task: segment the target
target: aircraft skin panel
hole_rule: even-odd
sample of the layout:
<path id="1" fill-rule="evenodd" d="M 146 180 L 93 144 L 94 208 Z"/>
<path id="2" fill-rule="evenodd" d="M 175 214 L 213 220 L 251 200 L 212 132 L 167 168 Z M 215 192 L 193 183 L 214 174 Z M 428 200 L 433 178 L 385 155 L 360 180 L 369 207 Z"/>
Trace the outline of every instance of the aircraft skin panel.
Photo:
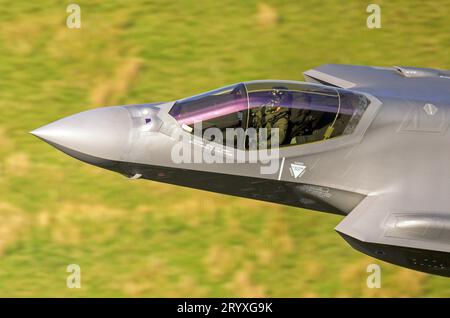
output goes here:
<path id="1" fill-rule="evenodd" d="M 304 71 L 304 75 L 307 80 L 309 79 L 312 81 L 318 81 L 319 83 L 332 85 L 338 87 L 349 89 L 358 85 L 353 82 L 322 72 L 315 69 L 313 69 L 305 72 Z"/>
<path id="2" fill-rule="evenodd" d="M 307 81 L 309 77 L 333 85 L 368 93 L 373 95 L 381 100 L 384 98 L 395 98 L 429 102 L 431 101 L 445 103 L 450 103 L 450 77 L 449 71 L 419 68 L 397 67 L 382 67 L 351 65 L 332 64 L 326 64 L 304 72 Z M 414 77 L 407 77 L 405 70 L 415 71 L 418 75 Z"/>
<path id="3" fill-rule="evenodd" d="M 406 247 L 401 247 L 390 245 L 375 243 L 361 241 L 355 238 L 338 231 L 338 232 L 350 246 L 358 251 L 375 258 L 397 265 L 411 269 L 428 273 L 441 276 L 450 277 L 450 253 L 438 251 Z"/>
<path id="4" fill-rule="evenodd" d="M 109 160 L 87 155 L 54 143 L 50 143 L 65 153 L 80 160 L 106 169 L 115 171 L 133 179 L 140 178 L 213 192 L 293 206 L 316 211 L 341 215 L 347 215 L 365 196 L 361 194 L 337 189 L 317 187 L 313 185 L 259 178 L 185 169 Z M 344 207 L 340 202 L 346 202 Z"/>
<path id="5" fill-rule="evenodd" d="M 345 215 L 351 210 L 351 207 L 346 210 L 342 210 L 330 197 L 321 195 L 321 193 L 313 191 L 313 185 L 251 177 L 195 171 L 186 169 L 177 169 L 158 166 L 141 165 L 131 164 L 128 169 L 137 171 L 146 179 L 214 192 L 247 198 L 276 203 L 312 210 L 334 214 Z M 336 189 L 327 188 L 327 192 L 331 194 L 333 198 L 338 196 L 342 201 L 350 201 L 352 205 L 355 205 L 363 199 L 364 195 Z M 239 183 L 239 187 L 235 186 Z"/>
<path id="6" fill-rule="evenodd" d="M 448 199 L 428 193 L 428 196 L 435 200 L 423 200 L 427 196 L 425 192 L 413 194 L 406 190 L 372 196 L 368 196 L 347 216 L 341 221 L 335 229 L 351 245 L 362 252 L 374 257 L 403 266 L 444 276 L 450 276 L 450 214 L 447 209 L 450 203 Z"/>
<path id="7" fill-rule="evenodd" d="M 87 163 L 94 164 L 105 169 L 114 171 L 133 179 L 145 179 L 224 194 L 271 202 L 322 212 L 342 215 L 346 215 L 366 197 L 362 194 L 343 190 L 306 184 L 252 177 L 176 168 L 110 160 L 87 155 L 57 144 L 48 142 L 68 155 Z M 344 206 L 341 202 L 345 202 Z"/>
<path id="8" fill-rule="evenodd" d="M 445 199 L 437 199 L 433 202 L 425 204 L 423 200 L 412 195 L 406 195 L 400 192 L 396 194 L 390 194 L 370 196 L 366 197 L 336 228 L 337 231 L 356 238 L 360 240 L 369 242 L 438 250 L 446 252 L 450 252 L 450 215 L 447 211 L 448 204 Z"/>

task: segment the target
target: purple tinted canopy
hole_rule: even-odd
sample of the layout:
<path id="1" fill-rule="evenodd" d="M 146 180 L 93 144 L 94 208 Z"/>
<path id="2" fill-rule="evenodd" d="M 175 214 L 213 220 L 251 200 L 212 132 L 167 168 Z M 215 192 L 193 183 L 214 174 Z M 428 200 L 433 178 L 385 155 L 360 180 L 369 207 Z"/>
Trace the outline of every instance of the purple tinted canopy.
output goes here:
<path id="1" fill-rule="evenodd" d="M 177 101 L 169 112 L 180 124 L 191 125 L 195 123 L 248 110 L 259 107 L 281 107 L 293 109 L 298 109 L 339 114 L 353 115 L 355 111 L 351 100 L 358 96 L 351 92 L 337 88 L 320 85 L 297 82 L 285 81 L 253 81 L 229 86 Z"/>

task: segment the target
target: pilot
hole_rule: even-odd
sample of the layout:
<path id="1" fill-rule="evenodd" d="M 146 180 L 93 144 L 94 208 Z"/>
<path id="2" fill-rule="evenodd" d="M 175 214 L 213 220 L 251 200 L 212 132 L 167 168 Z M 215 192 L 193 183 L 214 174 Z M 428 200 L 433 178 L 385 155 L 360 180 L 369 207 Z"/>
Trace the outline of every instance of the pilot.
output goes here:
<path id="1" fill-rule="evenodd" d="M 342 116 L 338 116 L 336 119 L 336 113 L 324 113 L 308 110 L 302 110 L 294 119 L 291 115 L 291 121 L 295 120 L 291 133 L 292 138 L 291 139 L 290 144 L 304 144 L 331 138 L 342 134 L 346 126 L 346 119 Z"/>
<path id="2" fill-rule="evenodd" d="M 269 148 L 283 144 L 286 138 L 286 133 L 288 128 L 289 118 L 289 110 L 288 105 L 292 100 L 292 96 L 284 91 L 275 88 L 271 93 L 271 101 L 257 108 L 252 109 L 252 127 L 258 130 L 258 134 L 260 128 L 267 128 L 267 133 L 266 140 L 258 140 L 258 148 Z M 279 135 L 278 142 L 276 142 L 274 137 L 275 133 L 274 129 L 278 129 Z"/>
<path id="3" fill-rule="evenodd" d="M 291 136 L 290 144 L 301 144 L 309 142 L 317 135 L 319 131 L 318 126 L 320 120 L 322 116 L 321 112 L 314 111 L 307 109 L 294 109 L 290 119 L 292 123 Z"/>

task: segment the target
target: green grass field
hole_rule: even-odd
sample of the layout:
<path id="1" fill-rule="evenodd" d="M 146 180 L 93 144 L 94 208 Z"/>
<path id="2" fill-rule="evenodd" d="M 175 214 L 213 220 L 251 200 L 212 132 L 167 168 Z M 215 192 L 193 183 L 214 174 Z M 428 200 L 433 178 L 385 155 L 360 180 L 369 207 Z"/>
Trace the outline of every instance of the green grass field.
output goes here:
<path id="1" fill-rule="evenodd" d="M 27 133 L 31 130 L 70 114 L 100 106 L 172 100 L 240 81 L 266 78 L 302 80 L 301 71 L 326 63 L 343 63 L 387 66 L 407 65 L 450 69 L 450 1 L 377 1 L 382 7 L 382 29 L 370 30 L 366 27 L 366 1 L 324 1 L 238 0 L 76 1 L 81 7 L 81 29 L 67 29 L 66 24 L 66 6 L 72 2 L 52 0 L 7 2 L 0 0 L 0 297 L 61 297 L 251 296 L 300 297 L 360 296 L 365 297 L 450 296 L 450 279 L 412 271 L 378 261 L 354 251 L 333 230 L 341 217 L 145 181 L 131 181 L 119 175 L 78 162 Z M 72 263 L 81 265 L 82 289 L 66 288 L 66 266 Z M 382 267 L 382 289 L 368 289 L 366 267 L 373 262 Z"/>

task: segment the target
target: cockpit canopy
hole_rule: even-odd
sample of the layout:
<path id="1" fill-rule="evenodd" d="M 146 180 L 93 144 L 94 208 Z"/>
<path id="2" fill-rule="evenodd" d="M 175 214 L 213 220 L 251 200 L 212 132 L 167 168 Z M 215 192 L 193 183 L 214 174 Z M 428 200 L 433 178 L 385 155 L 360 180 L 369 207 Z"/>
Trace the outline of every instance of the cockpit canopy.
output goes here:
<path id="1" fill-rule="evenodd" d="M 245 131 L 251 128 L 279 128 L 279 146 L 309 143 L 352 133 L 369 104 L 369 100 L 364 95 L 334 87 L 307 83 L 288 81 L 253 81 L 232 85 L 177 101 L 169 112 L 187 131 L 193 131 L 194 124 L 201 122 L 203 130 L 213 127 L 222 130 L 229 128 L 241 128 Z"/>

